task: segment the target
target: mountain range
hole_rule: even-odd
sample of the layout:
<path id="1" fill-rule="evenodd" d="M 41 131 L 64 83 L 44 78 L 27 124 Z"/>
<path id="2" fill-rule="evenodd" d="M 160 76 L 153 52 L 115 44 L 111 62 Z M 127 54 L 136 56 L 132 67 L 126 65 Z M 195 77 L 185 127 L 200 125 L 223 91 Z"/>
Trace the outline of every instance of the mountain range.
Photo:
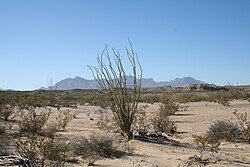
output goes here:
<path id="1" fill-rule="evenodd" d="M 97 83 L 94 79 L 92 80 L 88 80 L 77 76 L 74 78 L 67 78 L 62 80 L 58 82 L 54 85 L 48 88 L 43 87 L 39 89 L 42 90 L 46 90 L 50 89 L 55 90 L 64 90 L 83 89 L 98 89 Z M 173 80 L 169 81 L 165 81 L 157 82 L 152 78 L 143 78 L 142 81 L 142 87 L 145 88 L 165 87 L 182 87 L 193 84 L 205 84 L 207 83 L 199 80 L 197 80 L 191 77 L 184 77 L 182 78 L 177 78 Z M 127 76 L 127 85 L 128 87 L 132 87 L 133 83 L 132 77 L 131 76 Z"/>

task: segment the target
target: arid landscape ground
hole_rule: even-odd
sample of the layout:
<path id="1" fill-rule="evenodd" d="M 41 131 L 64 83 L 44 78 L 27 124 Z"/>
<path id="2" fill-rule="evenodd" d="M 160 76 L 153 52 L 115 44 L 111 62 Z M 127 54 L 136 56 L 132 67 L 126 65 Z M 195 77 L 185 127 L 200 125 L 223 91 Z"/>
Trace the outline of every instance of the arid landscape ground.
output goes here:
<path id="1" fill-rule="evenodd" d="M 226 121 L 237 122 L 237 117 L 233 114 L 236 110 L 239 113 L 246 113 L 250 116 L 250 103 L 246 100 L 231 100 L 228 105 L 223 105 L 218 103 L 205 101 L 181 103 L 179 103 L 180 107 L 176 113 L 169 117 L 175 124 L 177 128 L 176 132 L 169 134 L 163 134 L 159 136 L 154 135 L 142 137 L 136 133 L 132 140 L 128 141 L 118 133 L 113 133 L 101 130 L 99 125 L 101 118 L 101 114 L 111 118 L 112 114 L 109 108 L 104 109 L 98 105 L 94 105 L 89 103 L 79 104 L 75 107 L 61 107 L 59 111 L 57 107 L 49 107 L 51 111 L 48 122 L 55 122 L 60 114 L 66 111 L 74 115 L 73 120 L 69 121 L 65 129 L 58 130 L 55 134 L 55 139 L 64 139 L 68 144 L 75 142 L 75 138 L 83 137 L 87 138 L 94 134 L 103 135 L 113 139 L 116 148 L 126 153 L 120 156 L 104 157 L 99 157 L 91 156 L 87 158 L 82 158 L 82 156 L 73 156 L 67 157 L 72 161 L 58 166 L 88 166 L 91 157 L 95 166 L 110 167 L 149 167 L 206 166 L 217 167 L 230 166 L 241 166 L 243 167 L 250 166 L 250 143 L 239 141 L 228 141 L 222 140 L 217 153 L 204 155 L 204 157 L 209 156 L 211 160 L 202 162 L 194 161 L 193 157 L 199 157 L 201 153 L 194 141 L 194 135 L 204 136 L 213 123 L 219 120 Z M 19 131 L 18 121 L 12 121 L 11 130 L 6 130 L 6 134 L 12 135 L 12 141 L 8 146 L 12 148 L 11 155 L 16 154 L 15 147 L 15 141 L 24 135 L 14 135 Z M 153 115 L 160 109 L 161 103 L 150 103 L 140 102 L 138 106 L 147 106 L 144 111 L 149 115 Z M 36 112 L 42 111 L 43 109 L 36 108 Z M 0 163 L 3 166 L 5 161 L 2 160 Z M 11 123 L 5 122 L 6 126 Z M 16 120 L 21 120 L 17 116 Z M 5 137 L 1 137 L 2 142 Z"/>
<path id="2" fill-rule="evenodd" d="M 228 120 L 237 121 L 233 114 L 234 110 L 238 110 L 240 112 L 246 112 L 250 115 L 250 104 L 248 101 L 238 100 L 234 101 L 231 101 L 229 106 L 224 106 L 216 103 L 204 102 L 191 102 L 186 104 L 188 107 L 186 111 L 178 111 L 175 115 L 171 117 L 176 123 L 178 133 L 168 137 L 172 141 L 156 141 L 148 142 L 137 140 L 135 139 L 129 142 L 130 146 L 134 149 L 133 155 L 120 158 L 98 160 L 95 164 L 98 166 L 109 166 L 116 167 L 120 166 L 125 167 L 137 167 L 141 166 L 156 167 L 168 167 L 181 165 L 185 162 L 192 156 L 199 155 L 199 152 L 194 144 L 192 135 L 196 134 L 197 135 L 205 134 L 212 123 L 217 120 Z M 78 109 L 71 109 L 79 113 L 76 118 L 72 120 L 69 124 L 66 131 L 61 133 L 62 135 L 69 136 L 88 135 L 94 131 L 98 131 L 98 127 L 96 126 L 99 116 L 100 107 L 90 106 L 79 106 Z M 222 142 L 218 155 L 221 159 L 221 161 L 214 164 L 208 164 L 208 166 L 250 166 L 250 145 L 246 143 L 230 142 Z M 155 112 L 159 107 L 159 103 L 152 104 L 148 104 L 147 112 Z M 77 166 L 83 166 L 85 163 L 74 165 Z"/>

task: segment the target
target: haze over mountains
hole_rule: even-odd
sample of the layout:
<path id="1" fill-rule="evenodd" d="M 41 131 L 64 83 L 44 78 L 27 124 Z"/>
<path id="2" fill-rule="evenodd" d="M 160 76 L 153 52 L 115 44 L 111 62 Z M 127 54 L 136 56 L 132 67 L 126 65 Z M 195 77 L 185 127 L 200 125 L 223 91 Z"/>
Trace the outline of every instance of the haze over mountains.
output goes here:
<path id="1" fill-rule="evenodd" d="M 52 87 L 49 88 L 51 89 L 62 90 L 84 89 L 98 89 L 98 87 L 96 82 L 93 78 L 93 80 L 88 80 L 77 76 L 74 78 L 67 78 L 62 80 L 58 82 Z M 175 87 L 182 87 L 193 84 L 203 84 L 207 83 L 199 80 L 197 80 L 191 77 L 184 77 L 182 78 L 177 78 L 173 80 L 169 81 L 157 82 L 152 79 L 154 78 L 143 78 L 142 81 L 142 87 L 145 88 L 165 87 L 170 87 L 168 86 Z M 132 87 L 133 84 L 131 76 L 127 76 L 127 85 L 128 87 Z M 46 88 L 42 87 L 41 90 L 45 90 L 50 89 L 48 88 Z"/>

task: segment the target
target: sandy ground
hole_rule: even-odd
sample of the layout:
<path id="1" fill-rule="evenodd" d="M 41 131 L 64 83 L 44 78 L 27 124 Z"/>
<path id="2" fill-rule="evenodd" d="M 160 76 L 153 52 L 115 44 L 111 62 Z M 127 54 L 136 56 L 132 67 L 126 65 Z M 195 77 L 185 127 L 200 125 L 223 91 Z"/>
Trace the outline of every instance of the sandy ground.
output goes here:
<path id="1" fill-rule="evenodd" d="M 183 164 L 190 156 L 199 155 L 199 152 L 194 144 L 192 135 L 196 134 L 197 135 L 205 134 L 212 122 L 219 120 L 229 120 L 236 121 L 233 111 L 237 110 L 242 113 L 247 112 L 250 120 L 250 103 L 246 101 L 231 101 L 229 106 L 223 106 L 216 103 L 202 102 L 196 102 L 184 104 L 188 107 L 186 111 L 178 111 L 175 115 L 171 117 L 176 123 L 178 133 L 168 138 L 173 140 L 165 143 L 159 142 L 147 142 L 134 139 L 128 143 L 134 150 L 133 155 L 110 159 L 104 159 L 96 161 L 96 166 L 105 167 L 111 166 L 112 167 L 172 167 L 176 167 Z M 75 109 L 70 109 L 70 111 L 78 113 L 75 119 L 70 122 L 64 132 L 60 132 L 60 135 L 67 137 L 83 136 L 87 136 L 94 131 L 98 131 L 97 122 L 99 119 L 101 108 L 97 106 L 86 106 L 79 106 Z M 244 143 L 222 142 L 218 156 L 223 160 L 214 164 L 209 164 L 206 166 L 213 167 L 250 166 L 250 144 Z M 148 104 L 147 112 L 155 112 L 159 108 L 159 104 Z M 70 166 L 88 166 L 81 158 L 78 164 L 70 164 Z M 52 109 L 57 113 L 56 109 Z M 62 108 L 64 111 L 66 108 Z"/>

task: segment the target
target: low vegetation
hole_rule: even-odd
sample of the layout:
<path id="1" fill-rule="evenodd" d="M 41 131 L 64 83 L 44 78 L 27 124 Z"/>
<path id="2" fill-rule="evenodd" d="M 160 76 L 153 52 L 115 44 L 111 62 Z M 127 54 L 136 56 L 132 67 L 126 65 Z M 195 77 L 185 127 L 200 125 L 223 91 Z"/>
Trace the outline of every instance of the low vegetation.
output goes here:
<path id="1" fill-rule="evenodd" d="M 122 56 L 118 50 L 113 49 L 113 61 L 111 59 L 107 45 L 97 60 L 98 66 L 94 67 L 90 66 L 93 76 L 97 82 L 98 85 L 105 95 L 110 107 L 115 120 L 116 121 L 124 136 L 126 136 L 128 140 L 132 139 L 134 134 L 133 133 L 132 126 L 134 122 L 138 106 L 138 101 L 139 103 L 141 93 L 142 77 L 142 68 L 138 60 L 137 54 L 134 51 L 132 44 L 130 42 L 130 49 L 126 48 L 126 54 L 129 62 L 132 69 L 132 76 L 127 76 L 127 73 L 124 68 L 123 63 Z M 128 85 L 129 80 L 131 80 L 132 85 L 130 88 Z M 103 58 L 106 57 L 106 59 Z"/>
<path id="2" fill-rule="evenodd" d="M 214 122 L 209 129 L 207 133 L 209 138 L 216 140 L 236 141 L 241 139 L 241 131 L 238 125 L 229 121 L 223 121 L 219 120 L 215 122 Z"/>
<path id="3" fill-rule="evenodd" d="M 247 141 L 250 145 L 250 122 L 247 118 L 248 116 L 246 112 L 243 114 L 241 114 L 236 111 L 235 110 L 234 114 L 238 120 L 237 125 L 238 123 L 239 129 L 240 129 L 243 140 Z"/>
<path id="4" fill-rule="evenodd" d="M 250 121 L 248 120 L 247 119 L 247 113 L 241 114 L 236 111 L 234 111 L 234 115 L 235 115 L 238 121 L 235 123 L 230 122 L 229 120 L 227 121 L 223 121 L 219 120 L 213 123 L 209 129 L 207 133 L 208 137 L 215 140 L 235 141 L 241 141 L 250 143 Z"/>
<path id="5" fill-rule="evenodd" d="M 27 133 L 36 134 L 40 134 L 43 128 L 48 120 L 51 113 L 52 112 L 48 109 L 44 108 L 45 109 L 39 112 L 33 107 L 31 107 L 24 109 L 20 109 L 18 113 L 19 118 L 20 116 L 20 120 L 18 123 L 20 133 Z"/>
<path id="6" fill-rule="evenodd" d="M 90 135 L 89 139 L 88 139 L 84 137 L 80 137 L 76 139 L 74 139 L 71 145 L 71 148 L 75 156 L 80 156 L 88 161 L 88 165 L 94 165 L 95 161 L 99 160 L 97 159 L 107 158 L 116 157 L 120 154 L 117 153 L 119 153 L 114 146 L 114 142 L 113 139 L 104 135 L 94 133 Z"/>
<path id="7" fill-rule="evenodd" d="M 68 144 L 62 141 L 57 141 L 50 138 L 46 138 L 38 136 L 31 136 L 26 139 L 19 139 L 16 143 L 16 149 L 20 156 L 23 158 L 27 159 L 27 162 L 23 162 L 26 163 L 22 165 L 39 166 L 61 166 L 68 160 L 69 156 L 69 148 Z"/>

